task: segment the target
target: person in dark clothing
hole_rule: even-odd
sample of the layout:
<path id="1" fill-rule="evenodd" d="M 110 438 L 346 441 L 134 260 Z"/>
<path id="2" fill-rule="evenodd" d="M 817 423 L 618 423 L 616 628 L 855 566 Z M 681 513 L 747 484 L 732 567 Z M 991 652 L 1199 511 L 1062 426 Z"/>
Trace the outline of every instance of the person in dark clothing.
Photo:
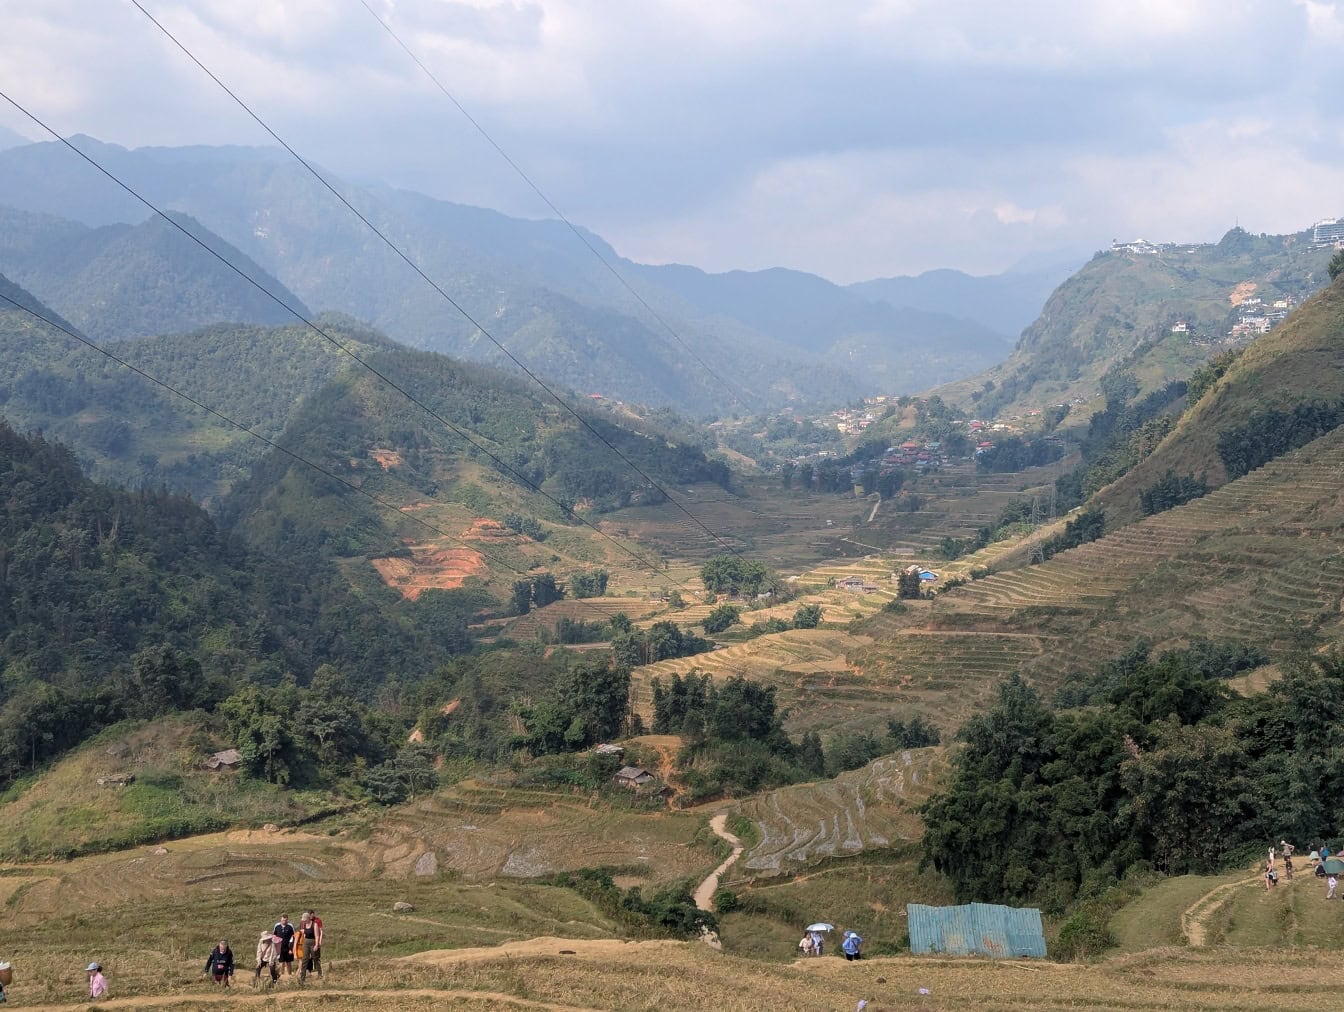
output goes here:
<path id="1" fill-rule="evenodd" d="M 211 952 L 207 958 L 204 972 L 212 977 L 213 981 L 217 984 L 222 984 L 227 987 L 231 985 L 235 970 L 234 957 L 227 940 L 221 940 Z"/>
<path id="2" fill-rule="evenodd" d="M 292 974 L 294 967 L 294 943 L 296 928 L 289 920 L 287 914 L 282 913 L 279 920 L 273 929 L 273 933 L 280 941 L 280 949 L 278 957 L 278 963 L 283 966 L 285 974 Z"/>
<path id="3" fill-rule="evenodd" d="M 322 976 L 321 961 L 322 930 L 320 919 L 310 910 L 302 913 L 298 931 L 303 935 L 303 953 L 300 974 L 300 982 L 304 981 L 309 973 L 315 973 Z"/>

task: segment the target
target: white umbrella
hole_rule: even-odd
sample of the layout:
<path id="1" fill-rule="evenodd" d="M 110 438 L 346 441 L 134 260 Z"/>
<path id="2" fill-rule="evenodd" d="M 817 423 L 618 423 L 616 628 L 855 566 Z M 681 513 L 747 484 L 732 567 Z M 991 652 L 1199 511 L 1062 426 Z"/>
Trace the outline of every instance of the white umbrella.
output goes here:
<path id="1" fill-rule="evenodd" d="M 809 932 L 816 931 L 830 931 L 834 930 L 834 925 L 824 922 L 817 922 L 806 927 L 805 930 Z"/>

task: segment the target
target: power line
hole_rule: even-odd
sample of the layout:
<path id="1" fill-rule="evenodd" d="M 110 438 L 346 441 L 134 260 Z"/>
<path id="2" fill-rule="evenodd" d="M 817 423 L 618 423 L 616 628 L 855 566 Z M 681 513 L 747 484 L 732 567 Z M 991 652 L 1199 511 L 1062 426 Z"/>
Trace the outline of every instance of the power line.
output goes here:
<path id="1" fill-rule="evenodd" d="M 383 29 L 505 162 L 597 259 L 617 281 L 668 333 L 704 371 L 718 381 L 735 401 L 745 409 L 751 410 L 739 393 L 739 389 L 721 376 L 700 357 L 661 314 L 657 312 L 588 238 L 556 205 L 439 79 L 389 24 L 364 0 L 358 0 Z"/>
<path id="2" fill-rule="evenodd" d="M 236 420 L 165 381 L 158 378 L 107 349 L 48 317 L 0 292 L 0 300 L 75 340 L 117 364 L 263 443 L 270 448 L 299 463 L 304 464 L 328 478 L 438 535 L 458 543 L 491 559 L 504 568 L 525 577 L 530 574 L 444 530 L 436 525 L 354 483 L 304 456 L 280 444 L 245 424 Z"/>
<path id="3" fill-rule="evenodd" d="M 429 276 L 410 256 L 394 243 L 305 159 L 270 127 L 258 114 L 205 65 L 137 0 L 129 0 L 166 37 L 316 179 L 408 266 L 537 385 L 633 471 L 647 482 L 729 553 L 741 557 L 736 548 L 721 537 L 684 505 L 678 501 L 658 482 L 622 452 L 500 342 L 440 285 Z"/>
<path id="4" fill-rule="evenodd" d="M 304 316 L 106 168 L 93 157 L 82 151 L 6 93 L 0 90 L 0 96 L 45 131 L 213 257 L 340 351 L 488 457 L 525 487 L 541 496 L 615 546 L 665 583 L 696 593 L 691 588 L 668 577 L 656 563 L 651 563 L 561 502 L 502 459 L 472 435 L 415 396 L 315 323 Z"/>

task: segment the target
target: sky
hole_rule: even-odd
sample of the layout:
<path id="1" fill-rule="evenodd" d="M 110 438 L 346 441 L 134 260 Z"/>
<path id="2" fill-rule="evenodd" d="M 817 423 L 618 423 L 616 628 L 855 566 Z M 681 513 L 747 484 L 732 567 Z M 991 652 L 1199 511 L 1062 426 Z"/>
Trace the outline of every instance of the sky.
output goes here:
<path id="1" fill-rule="evenodd" d="M 1291 232 L 1344 213 L 1343 0 L 811 0 L 367 0 L 504 152 L 569 219 L 602 235 L 624 256 L 646 263 L 686 262 L 713 271 L 786 266 L 845 283 L 948 266 L 979 274 L 1085 256 L 1117 239 L 1214 241 L 1236 222 L 1254 232 Z M 357 0 L 139 0 L 296 150 L 342 177 L 383 182 L 524 217 L 551 217 L 549 209 Z M 269 143 L 261 129 L 126 0 L 0 0 L 0 87 L 66 135 L 81 133 L 128 146 Z M 0 100 L 0 126 L 37 140 L 41 130 Z"/>

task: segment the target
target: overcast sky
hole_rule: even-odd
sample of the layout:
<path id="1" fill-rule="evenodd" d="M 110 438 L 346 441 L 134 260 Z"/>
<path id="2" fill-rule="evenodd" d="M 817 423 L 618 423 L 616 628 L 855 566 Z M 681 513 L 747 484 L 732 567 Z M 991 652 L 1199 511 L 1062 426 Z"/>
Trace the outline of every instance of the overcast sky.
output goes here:
<path id="1" fill-rule="evenodd" d="M 1094 251 L 1116 238 L 1214 240 L 1236 221 L 1254 232 L 1287 232 L 1344 212 L 1344 4 L 1322 0 L 882 0 L 839 2 L 671 0 L 369 0 L 485 129 L 570 219 L 594 229 L 633 260 L 692 263 L 710 270 L 789 266 L 846 282 L 947 266 L 991 274 L 1030 256 Z M 526 217 L 548 217 L 548 210 L 383 31 L 359 0 L 140 0 L 299 150 L 342 176 L 376 179 Z M 126 0 L 0 0 L 0 86 L 67 134 L 80 132 L 123 145 L 267 142 L 265 135 Z M 0 124 L 35 139 L 39 131 L 0 102 Z"/>

